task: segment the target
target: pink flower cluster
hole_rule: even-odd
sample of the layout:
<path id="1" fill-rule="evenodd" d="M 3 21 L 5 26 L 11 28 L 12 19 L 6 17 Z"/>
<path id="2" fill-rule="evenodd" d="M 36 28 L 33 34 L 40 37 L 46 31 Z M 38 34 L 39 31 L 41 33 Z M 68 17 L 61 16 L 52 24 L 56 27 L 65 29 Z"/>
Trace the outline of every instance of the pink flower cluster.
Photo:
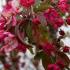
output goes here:
<path id="1" fill-rule="evenodd" d="M 5 22 L 6 22 L 4 18 L 2 17 L 0 17 L 0 30 L 4 29 Z"/>
<path id="2" fill-rule="evenodd" d="M 64 69 L 64 68 L 65 64 L 64 66 L 65 62 L 64 64 L 63 60 L 58 59 L 55 64 L 49 64 L 47 70 L 59 70 Z"/>
<path id="3" fill-rule="evenodd" d="M 66 12 L 70 12 L 70 4 L 68 4 L 68 1 L 70 0 L 59 0 L 58 4 L 58 8 L 64 13 Z"/>
<path id="4" fill-rule="evenodd" d="M 42 47 L 45 53 L 49 55 L 53 55 L 55 52 L 55 46 L 52 44 L 47 42 L 43 44 Z"/>
<path id="5" fill-rule="evenodd" d="M 35 2 L 35 0 L 19 0 L 21 5 L 27 8 L 34 4 Z"/>
<path id="6" fill-rule="evenodd" d="M 49 63 L 48 68 L 47 70 L 61 70 L 59 66 L 55 64 L 50 64 Z"/>
<path id="7" fill-rule="evenodd" d="M 46 10 L 44 14 L 45 18 L 46 18 L 47 22 L 48 23 L 54 27 L 56 29 L 58 29 L 59 26 L 60 28 L 61 24 L 62 26 L 64 22 L 63 21 L 63 20 L 56 10 L 54 8 L 50 8 Z"/>
<path id="8" fill-rule="evenodd" d="M 17 49 L 18 51 L 25 52 L 26 50 L 26 48 L 24 44 L 23 45 L 19 42 L 18 41 L 14 35 L 9 32 L 8 32 L 1 30 L 0 31 L 0 44 L 2 48 L 0 48 L 0 52 L 11 52 L 13 50 Z"/>
<path id="9" fill-rule="evenodd" d="M 4 7 L 3 12 L 6 13 L 13 13 L 14 15 L 19 12 L 19 10 L 18 12 L 19 8 L 13 5 L 13 0 L 9 1 L 8 2 Z"/>

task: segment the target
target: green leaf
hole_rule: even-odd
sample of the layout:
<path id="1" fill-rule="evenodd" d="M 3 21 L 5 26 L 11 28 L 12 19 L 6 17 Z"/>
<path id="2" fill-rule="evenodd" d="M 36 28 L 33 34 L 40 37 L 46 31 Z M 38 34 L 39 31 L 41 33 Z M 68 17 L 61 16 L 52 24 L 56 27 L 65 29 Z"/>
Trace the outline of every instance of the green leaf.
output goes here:
<path id="1" fill-rule="evenodd" d="M 34 12 L 42 12 L 47 9 L 50 5 L 50 0 L 48 0 L 44 3 L 40 3 L 37 5 L 35 5 L 34 10 Z"/>
<path id="2" fill-rule="evenodd" d="M 50 65 L 52 62 L 51 58 L 46 54 L 42 51 L 43 52 L 38 52 L 34 58 L 34 59 L 38 59 L 38 60 L 42 59 L 42 63 L 45 69 L 46 70 L 49 63 Z"/>
<path id="3" fill-rule="evenodd" d="M 3 63 L 5 63 L 5 59 L 6 55 L 2 53 L 0 53 L 0 61 Z"/>
<path id="4" fill-rule="evenodd" d="M 30 47 L 29 49 L 32 54 L 34 54 L 33 49 Z"/>
<path id="5" fill-rule="evenodd" d="M 11 51 L 10 56 L 12 57 L 16 57 L 18 53 L 18 52 L 14 50 L 15 51 Z"/>
<path id="6" fill-rule="evenodd" d="M 30 43 L 33 43 L 32 31 L 32 24 L 29 20 L 29 22 L 25 29 L 26 30 L 26 34 L 28 38 Z"/>
<path id="7" fill-rule="evenodd" d="M 47 55 L 46 54 L 42 60 L 42 63 L 45 69 L 46 70 L 47 70 L 48 65 L 51 64 L 52 64 L 52 62 L 51 58 Z"/>
<path id="8" fill-rule="evenodd" d="M 43 52 L 37 52 L 37 53 L 34 58 L 35 59 L 44 59 L 45 55 Z"/>
<path id="9" fill-rule="evenodd" d="M 47 26 L 41 24 L 40 26 L 39 26 L 42 38 L 42 39 L 46 41 L 47 39 L 50 43 L 52 40 L 52 39 L 49 32 L 48 31 Z"/>

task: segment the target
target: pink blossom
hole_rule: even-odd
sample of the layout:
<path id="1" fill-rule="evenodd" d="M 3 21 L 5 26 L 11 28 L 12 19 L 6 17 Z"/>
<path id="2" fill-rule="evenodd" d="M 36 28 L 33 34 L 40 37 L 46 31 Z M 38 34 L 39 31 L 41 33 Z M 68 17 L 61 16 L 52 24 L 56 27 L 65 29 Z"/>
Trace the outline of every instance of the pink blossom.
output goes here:
<path id="1" fill-rule="evenodd" d="M 2 17 L 0 17 L 0 30 L 3 30 L 4 28 L 5 22 L 6 22 L 4 18 Z"/>
<path id="2" fill-rule="evenodd" d="M 12 26 L 16 26 L 17 23 L 16 16 L 12 16 Z"/>
<path id="3" fill-rule="evenodd" d="M 17 51 L 22 52 L 26 53 L 24 52 L 26 52 L 26 48 L 27 46 L 23 44 L 20 44 L 20 42 L 17 48 L 16 46 Z"/>
<path id="4" fill-rule="evenodd" d="M 3 35 L 4 31 L 5 30 L 0 30 L 0 42 L 3 41 L 6 36 L 4 33 Z"/>
<path id="5" fill-rule="evenodd" d="M 6 13 L 10 13 L 17 14 L 19 11 L 18 7 L 15 7 L 15 5 L 13 5 L 13 1 L 9 1 L 4 7 L 3 12 Z"/>
<path id="6" fill-rule="evenodd" d="M 19 0 L 21 5 L 27 8 L 34 4 L 35 2 L 35 0 Z"/>
<path id="7" fill-rule="evenodd" d="M 3 16 L 7 18 L 8 21 L 10 17 L 11 15 L 12 17 L 12 26 L 15 26 L 17 22 L 16 17 L 16 16 L 19 12 L 19 8 L 13 5 L 13 1 L 9 1 L 7 4 L 7 5 L 4 6 L 3 13 L 2 11 Z"/>
<path id="8" fill-rule="evenodd" d="M 16 35 L 14 35 L 9 32 L 4 32 L 2 29 L 0 32 L 0 39 L 3 39 L 1 40 L 0 41 L 0 45 L 3 41 L 3 44 L 0 49 L 0 52 L 4 51 L 5 52 L 10 52 L 16 49 L 18 49 L 18 51 L 22 51 L 25 52 L 26 50 L 26 46 L 25 45 L 20 43 L 15 36 Z"/>
<path id="9" fill-rule="evenodd" d="M 8 69 L 11 67 L 11 64 L 5 63 L 4 66 L 7 70 Z"/>
<path id="10" fill-rule="evenodd" d="M 65 52 L 69 53 L 70 51 L 70 47 L 66 46 L 63 48 L 63 52 Z"/>
<path id="11" fill-rule="evenodd" d="M 0 49 L 0 51 L 10 52 L 11 51 L 18 46 L 18 42 L 16 38 L 14 38 L 14 34 L 13 36 L 10 32 L 6 32 L 2 31 L 0 34 L 1 34 L 2 42 L 3 40 L 3 45 Z M 3 37 L 3 38 L 2 39 L 2 37 Z"/>
<path id="12" fill-rule="evenodd" d="M 69 12 L 70 8 L 70 5 L 68 4 L 68 0 L 59 0 L 58 5 L 58 7 L 63 13 L 68 12 Z"/>
<path id="13" fill-rule="evenodd" d="M 57 64 L 49 64 L 47 70 L 61 70 Z"/>
<path id="14" fill-rule="evenodd" d="M 36 17 L 32 19 L 32 22 L 35 24 L 40 24 L 40 21 L 38 17 Z"/>
<path id="15" fill-rule="evenodd" d="M 63 36 L 65 35 L 65 32 L 62 30 L 61 31 L 60 29 L 59 34 Z"/>
<path id="16" fill-rule="evenodd" d="M 45 16 L 48 23 L 50 24 L 56 29 L 62 25 L 63 25 L 63 20 L 58 13 L 54 8 L 50 8 L 46 10 L 44 14 L 44 16 Z"/>
<path id="17" fill-rule="evenodd" d="M 65 64 L 63 60 L 59 59 L 56 61 L 56 63 L 59 67 L 63 69 L 65 66 Z"/>
<path id="18" fill-rule="evenodd" d="M 47 42 L 43 44 L 42 47 L 45 53 L 50 54 L 48 55 L 52 55 L 55 51 L 55 46 L 54 48 L 53 44 Z"/>

